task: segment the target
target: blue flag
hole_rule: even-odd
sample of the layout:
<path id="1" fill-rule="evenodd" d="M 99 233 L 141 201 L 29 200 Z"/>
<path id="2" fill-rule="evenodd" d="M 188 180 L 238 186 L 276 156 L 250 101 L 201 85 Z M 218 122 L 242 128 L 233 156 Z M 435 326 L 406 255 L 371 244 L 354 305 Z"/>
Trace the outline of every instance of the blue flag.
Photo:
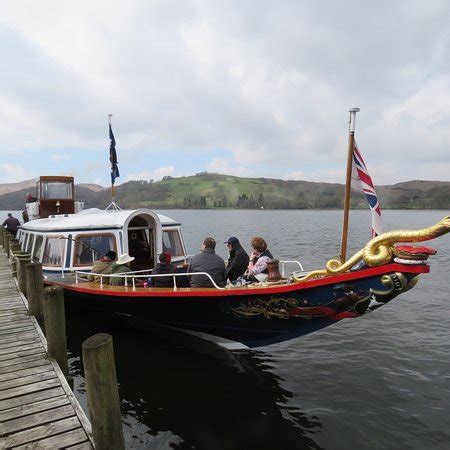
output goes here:
<path id="1" fill-rule="evenodd" d="M 109 124 L 110 152 L 111 172 L 111 183 L 113 184 L 115 183 L 115 179 L 119 177 L 120 176 L 119 172 L 118 165 L 116 150 L 116 144 L 114 136 L 111 125 L 111 123 Z"/>

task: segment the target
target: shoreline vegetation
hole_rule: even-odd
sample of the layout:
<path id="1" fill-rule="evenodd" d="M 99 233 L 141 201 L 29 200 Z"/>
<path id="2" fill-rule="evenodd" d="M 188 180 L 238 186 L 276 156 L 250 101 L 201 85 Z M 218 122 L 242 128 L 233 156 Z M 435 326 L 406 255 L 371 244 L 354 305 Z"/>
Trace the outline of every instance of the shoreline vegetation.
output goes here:
<path id="1" fill-rule="evenodd" d="M 212 173 L 202 172 L 195 175 L 175 178 L 168 176 L 159 181 L 147 180 L 128 181 L 116 187 L 116 201 L 122 208 L 183 209 L 280 209 L 321 210 L 343 209 L 344 185 L 335 183 L 327 183 L 261 178 L 248 178 Z M 415 180 L 387 186 L 376 187 L 382 209 L 450 209 L 450 182 L 440 181 L 425 181 Z M 85 208 L 97 207 L 104 208 L 111 202 L 110 189 L 96 185 L 76 185 L 76 199 L 85 202 Z M 14 191 L 0 194 L 0 210 L 24 210 L 26 192 L 34 192 L 34 179 L 21 183 L 17 183 Z M 367 209 L 367 202 L 363 195 L 356 191 L 352 191 L 351 209 Z"/>

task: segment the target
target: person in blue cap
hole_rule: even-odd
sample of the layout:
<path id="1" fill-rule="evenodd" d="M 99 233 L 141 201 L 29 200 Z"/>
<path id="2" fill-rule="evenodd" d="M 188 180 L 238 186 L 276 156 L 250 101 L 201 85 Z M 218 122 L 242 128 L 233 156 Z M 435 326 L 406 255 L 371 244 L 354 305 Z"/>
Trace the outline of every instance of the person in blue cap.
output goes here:
<path id="1" fill-rule="evenodd" d="M 233 236 L 228 239 L 225 243 L 229 251 L 229 257 L 226 269 L 225 277 L 232 282 L 243 276 L 246 271 L 249 264 L 249 257 L 241 245 L 238 239 Z"/>

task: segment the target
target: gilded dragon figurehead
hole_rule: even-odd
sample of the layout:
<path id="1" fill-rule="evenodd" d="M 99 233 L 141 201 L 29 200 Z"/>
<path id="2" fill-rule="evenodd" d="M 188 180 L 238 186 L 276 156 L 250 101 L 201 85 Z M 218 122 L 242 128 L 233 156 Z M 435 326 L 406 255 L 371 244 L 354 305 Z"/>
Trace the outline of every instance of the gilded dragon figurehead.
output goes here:
<path id="1" fill-rule="evenodd" d="M 348 271 L 357 263 L 362 260 L 370 267 L 379 266 L 388 263 L 392 261 L 395 245 L 399 243 L 410 243 L 427 241 L 443 235 L 450 232 L 450 216 L 446 216 L 433 226 L 419 230 L 401 230 L 384 233 L 374 238 L 367 243 L 365 247 L 343 263 L 337 259 L 332 259 L 327 262 L 325 269 L 313 271 L 302 277 L 293 277 L 296 282 L 305 281 L 314 278 L 322 277 L 339 274 Z"/>

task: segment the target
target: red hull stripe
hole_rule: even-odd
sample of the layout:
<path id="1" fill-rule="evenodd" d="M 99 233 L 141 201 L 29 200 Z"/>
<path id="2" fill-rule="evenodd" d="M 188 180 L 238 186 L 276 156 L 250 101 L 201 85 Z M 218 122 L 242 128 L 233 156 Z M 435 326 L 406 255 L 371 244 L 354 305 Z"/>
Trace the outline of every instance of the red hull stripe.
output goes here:
<path id="1" fill-rule="evenodd" d="M 428 273 L 430 269 L 428 265 L 406 265 L 395 263 L 379 266 L 375 267 L 353 272 L 347 272 L 343 274 L 301 282 L 262 288 L 244 288 L 220 290 L 214 289 L 202 289 L 180 288 L 176 291 L 164 289 L 158 290 L 160 291 L 144 288 L 137 288 L 134 292 L 131 287 L 124 287 L 120 290 L 109 290 L 107 287 L 94 289 L 87 286 L 83 288 L 83 284 L 71 285 L 46 279 L 47 284 L 62 286 L 66 290 L 79 293 L 117 297 L 209 297 L 242 296 L 287 293 L 311 288 L 370 277 L 395 272 L 409 273 L 413 274 Z"/>

